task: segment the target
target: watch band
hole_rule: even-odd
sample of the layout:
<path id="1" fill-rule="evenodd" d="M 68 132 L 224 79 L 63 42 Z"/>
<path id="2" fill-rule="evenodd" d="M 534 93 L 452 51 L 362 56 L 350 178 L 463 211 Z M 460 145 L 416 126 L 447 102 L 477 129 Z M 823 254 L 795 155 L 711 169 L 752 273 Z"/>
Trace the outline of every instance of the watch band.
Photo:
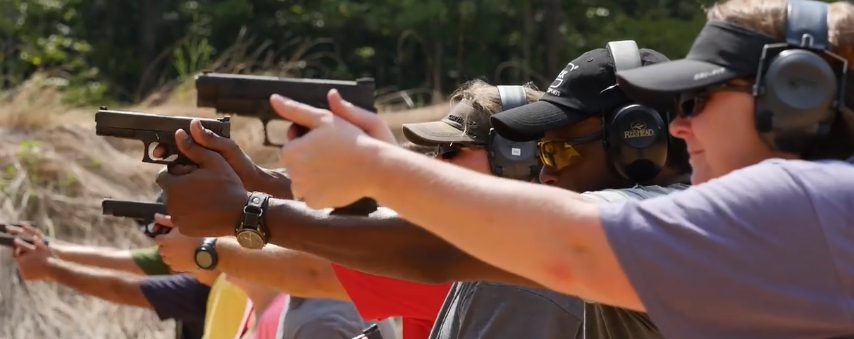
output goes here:
<path id="1" fill-rule="evenodd" d="M 235 231 L 238 242 L 243 247 L 253 249 L 261 249 L 269 240 L 269 234 L 263 219 L 271 195 L 261 192 L 252 192 L 243 210 L 243 218 L 240 224 Z"/>
<path id="2" fill-rule="evenodd" d="M 195 252 L 194 257 L 197 267 L 203 270 L 211 270 L 215 269 L 218 263 L 218 255 L 216 249 L 217 238 L 211 237 L 209 238 L 204 238 L 202 242 Z"/>

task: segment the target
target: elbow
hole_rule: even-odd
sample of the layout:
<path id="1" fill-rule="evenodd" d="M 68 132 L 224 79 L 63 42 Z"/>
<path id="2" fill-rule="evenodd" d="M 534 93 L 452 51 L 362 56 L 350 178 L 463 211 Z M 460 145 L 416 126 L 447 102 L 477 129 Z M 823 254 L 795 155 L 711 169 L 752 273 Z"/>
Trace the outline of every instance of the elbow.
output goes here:
<path id="1" fill-rule="evenodd" d="M 540 267 L 538 276 L 534 277 L 527 277 L 549 289 L 565 293 L 571 290 L 576 281 L 576 271 L 573 267 L 570 260 L 554 259 L 548 261 Z"/>

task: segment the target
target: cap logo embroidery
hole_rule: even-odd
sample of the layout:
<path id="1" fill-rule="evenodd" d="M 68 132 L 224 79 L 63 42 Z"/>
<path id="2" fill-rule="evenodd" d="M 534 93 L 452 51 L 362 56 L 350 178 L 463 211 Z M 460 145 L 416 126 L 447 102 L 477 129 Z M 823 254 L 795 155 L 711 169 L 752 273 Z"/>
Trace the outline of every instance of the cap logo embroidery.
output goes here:
<path id="1" fill-rule="evenodd" d="M 637 123 L 632 123 L 629 129 L 624 131 L 624 139 L 630 139 L 646 137 L 654 137 L 656 132 L 652 129 L 648 128 L 646 124 L 642 122 L 635 122 Z"/>
<path id="2" fill-rule="evenodd" d="M 695 81 L 704 79 L 713 76 L 721 74 L 725 72 L 725 68 L 721 67 L 710 71 L 698 73 L 694 74 L 693 79 Z"/>
<path id="3" fill-rule="evenodd" d="M 462 117 L 454 115 L 451 115 L 447 117 L 447 119 L 462 125 L 463 123 L 464 125 L 464 120 Z"/>

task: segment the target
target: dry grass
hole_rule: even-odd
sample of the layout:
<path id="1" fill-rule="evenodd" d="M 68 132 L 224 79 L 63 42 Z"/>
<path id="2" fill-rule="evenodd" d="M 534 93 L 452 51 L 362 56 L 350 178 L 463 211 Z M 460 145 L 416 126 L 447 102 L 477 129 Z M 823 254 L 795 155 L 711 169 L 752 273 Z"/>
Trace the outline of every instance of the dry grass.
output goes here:
<path id="1" fill-rule="evenodd" d="M 94 132 L 94 109 L 69 109 L 61 104 L 60 95 L 45 84 L 45 78 L 36 76 L 13 93 L 5 94 L 0 105 L 0 220 L 32 220 L 54 237 L 78 243 L 128 248 L 134 248 L 151 244 L 130 221 L 100 216 L 100 200 L 106 197 L 135 200 L 150 200 L 157 191 L 153 179 L 160 166 L 140 162 L 143 150 L 141 143 L 96 136 Z M 25 284 L 16 277 L 16 266 L 9 250 L 0 248 L 0 325 L 0 338 L 172 338 L 173 328 L 171 322 L 159 322 L 153 312 L 135 308 L 115 305 L 82 295 L 59 285 L 42 283 Z M 157 94 L 137 107 L 115 107 L 121 109 L 171 115 L 214 116 L 212 112 L 194 108 L 195 94 L 191 85 L 176 86 L 172 92 Z M 233 137 L 255 161 L 265 166 L 274 167 L 278 164 L 276 148 L 262 147 L 261 125 L 256 119 L 234 118 Z M 436 120 L 446 113 L 447 103 L 416 110 L 382 114 L 400 135 L 399 125 L 404 122 Z"/>

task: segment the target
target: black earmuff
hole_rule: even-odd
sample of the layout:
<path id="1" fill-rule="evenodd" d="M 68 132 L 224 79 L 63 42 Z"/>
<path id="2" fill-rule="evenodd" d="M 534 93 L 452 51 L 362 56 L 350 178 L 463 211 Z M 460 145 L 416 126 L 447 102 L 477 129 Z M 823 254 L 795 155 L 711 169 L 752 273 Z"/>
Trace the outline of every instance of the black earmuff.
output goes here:
<path id="1" fill-rule="evenodd" d="M 764 47 L 756 78 L 754 93 L 756 100 L 756 127 L 769 143 L 778 150 L 800 154 L 816 138 L 827 134 L 836 115 L 844 105 L 845 82 L 847 75 L 847 60 L 828 51 L 828 3 L 808 0 L 790 0 L 788 10 L 786 43 L 770 44 Z M 834 68 L 829 61 L 837 62 Z"/>
<path id="2" fill-rule="evenodd" d="M 604 137 L 603 141 L 608 155 L 618 173 L 634 182 L 641 183 L 653 179 L 666 166 L 669 143 L 669 133 L 667 127 L 666 117 L 653 108 L 635 103 L 631 103 L 617 108 L 605 116 L 604 125 Z M 615 72 L 626 70 L 642 66 L 641 55 L 634 40 L 608 42 L 607 46 L 615 65 Z M 620 89 L 615 85 L 605 91 L 620 91 Z"/>
<path id="3" fill-rule="evenodd" d="M 507 139 L 499 135 L 495 130 L 491 128 L 487 145 L 488 159 L 492 173 L 501 177 L 529 181 L 537 177 L 540 169 L 537 146 L 537 141 L 518 142 Z M 502 105 L 503 111 L 528 104 L 526 89 L 522 86 L 497 86 Z"/>

